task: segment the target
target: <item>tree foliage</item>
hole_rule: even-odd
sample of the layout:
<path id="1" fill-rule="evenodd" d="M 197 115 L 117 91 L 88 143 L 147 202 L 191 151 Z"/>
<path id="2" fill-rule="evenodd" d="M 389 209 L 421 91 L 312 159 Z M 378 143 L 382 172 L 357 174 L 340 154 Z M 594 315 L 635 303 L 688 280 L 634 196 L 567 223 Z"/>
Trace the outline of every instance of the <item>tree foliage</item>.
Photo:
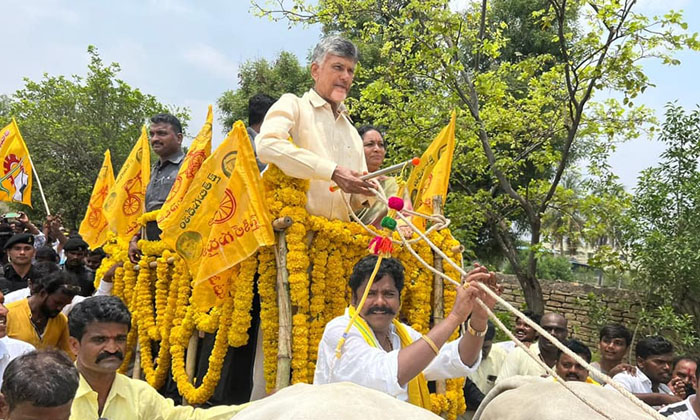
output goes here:
<path id="1" fill-rule="evenodd" d="M 533 19 L 536 28 L 546 28 L 557 54 L 541 51 L 509 61 L 498 60 L 508 44 L 508 21 L 487 22 L 482 29 L 479 4 L 464 11 L 453 11 L 448 0 L 326 0 L 316 3 L 300 0 L 278 1 L 269 9 L 259 5 L 260 13 L 297 22 L 332 25 L 360 42 L 378 45 L 381 59 L 374 67 L 361 67 L 356 77 L 368 82 L 362 86 L 360 100 L 350 100 L 352 114 L 387 127 L 391 137 L 400 141 L 394 160 L 420 154 L 440 128 L 446 124 L 451 108 L 461 109 L 450 189 L 462 207 L 446 206 L 456 226 L 474 236 L 464 242 L 478 250 L 482 229 L 514 268 L 530 309 L 541 313 L 543 309 L 541 290 L 536 276 L 537 258 L 541 253 L 542 219 L 556 194 L 563 175 L 577 157 L 593 152 L 602 153 L 615 138 L 637 138 L 644 122 L 652 120 L 650 109 L 632 104 L 634 98 L 651 84 L 638 62 L 646 57 L 657 57 L 667 64 L 678 64 L 670 54 L 677 49 L 700 47 L 696 37 L 683 33 L 685 26 L 678 12 L 651 18 L 634 12 L 634 1 L 605 0 L 596 2 L 552 0 L 523 19 Z M 529 258 L 521 264 L 515 240 L 523 234 L 531 236 Z M 612 99 L 596 103 L 593 95 L 604 88 L 619 92 L 622 102 Z M 474 55 L 490 63 L 487 68 L 472 66 Z M 570 16 L 580 15 L 580 33 L 575 31 Z"/>
<path id="2" fill-rule="evenodd" d="M 258 93 L 266 94 L 276 99 L 285 93 L 293 93 L 300 96 L 312 86 L 312 80 L 306 67 L 301 65 L 294 54 L 284 51 L 271 63 L 264 59 L 252 60 L 248 61 L 242 65 L 239 71 L 239 85 L 238 89 L 225 91 L 217 102 L 222 115 L 221 120 L 226 130 L 230 128 L 236 120 L 248 121 L 248 99 Z"/>
<path id="3" fill-rule="evenodd" d="M 700 173 L 698 166 L 700 155 L 700 108 L 687 112 L 678 105 L 668 104 L 660 138 L 667 146 L 658 165 L 641 172 L 632 202 L 627 240 L 632 258 L 632 266 L 636 273 L 636 279 L 640 289 L 648 292 L 650 301 L 659 305 L 672 304 L 678 310 L 694 315 L 697 323 L 700 318 L 700 237 Z"/>
<path id="4" fill-rule="evenodd" d="M 110 148 L 114 169 L 118 171 L 140 133 L 141 128 L 150 116 L 160 112 L 170 112 L 176 114 L 185 125 L 189 118 L 186 110 L 163 106 L 154 96 L 145 94 L 116 77 L 121 68 L 115 62 L 105 66 L 95 47 L 89 46 L 88 51 L 90 61 L 86 77 L 75 75 L 71 77 L 45 75 L 41 81 L 25 80 L 25 86 L 10 97 L 7 115 L 15 116 L 41 180 L 50 209 L 54 213 L 61 213 L 66 227 L 76 227 L 82 219 L 106 149 Z M 43 220 L 44 208 L 36 186 L 32 196 L 33 211 L 28 212 L 30 219 Z"/>

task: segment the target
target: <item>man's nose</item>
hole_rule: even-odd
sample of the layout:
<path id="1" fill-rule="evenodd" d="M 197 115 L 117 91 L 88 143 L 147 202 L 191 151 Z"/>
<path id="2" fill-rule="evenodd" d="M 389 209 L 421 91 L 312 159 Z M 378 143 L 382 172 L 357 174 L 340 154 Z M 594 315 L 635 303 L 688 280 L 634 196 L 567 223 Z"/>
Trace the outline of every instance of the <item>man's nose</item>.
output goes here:
<path id="1" fill-rule="evenodd" d="M 111 353 L 115 353 L 116 351 L 120 350 L 115 340 L 107 340 L 106 344 L 105 345 L 105 350 Z"/>

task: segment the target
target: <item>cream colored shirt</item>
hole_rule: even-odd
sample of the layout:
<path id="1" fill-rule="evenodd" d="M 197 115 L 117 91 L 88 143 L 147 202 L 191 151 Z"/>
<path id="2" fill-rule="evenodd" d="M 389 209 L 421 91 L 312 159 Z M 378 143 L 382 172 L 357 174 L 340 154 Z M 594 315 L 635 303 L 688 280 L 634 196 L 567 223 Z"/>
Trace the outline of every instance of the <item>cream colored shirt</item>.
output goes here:
<path id="1" fill-rule="evenodd" d="M 520 348 L 516 348 L 508 354 L 505 360 L 496 380 L 496 384 L 507 378 L 513 376 L 521 375 L 526 376 L 539 376 L 548 375 L 547 371 L 528 355 L 525 351 Z M 538 343 L 534 343 L 529 348 L 534 353 L 540 358 L 540 352 Z"/>
<path id="2" fill-rule="evenodd" d="M 469 377 L 485 396 L 495 385 L 496 380 L 506 358 L 508 353 L 499 346 L 493 345 L 486 359 L 483 359 L 477 370 L 472 374 Z"/>
<path id="3" fill-rule="evenodd" d="M 346 221 L 350 220 L 348 211 L 341 195 L 343 191 L 330 192 L 331 178 L 335 169 L 338 165 L 360 172 L 367 171 L 362 140 L 350 121 L 344 105 L 340 106 L 335 116 L 330 105 L 312 89 L 300 98 L 292 94 L 284 94 L 268 111 L 255 142 L 259 159 L 264 163 L 274 164 L 288 176 L 310 180 L 306 209 L 312 215 Z M 353 208 L 360 208 L 359 203 L 367 201 L 369 197 L 346 195 Z M 293 143 L 287 140 L 291 136 Z"/>

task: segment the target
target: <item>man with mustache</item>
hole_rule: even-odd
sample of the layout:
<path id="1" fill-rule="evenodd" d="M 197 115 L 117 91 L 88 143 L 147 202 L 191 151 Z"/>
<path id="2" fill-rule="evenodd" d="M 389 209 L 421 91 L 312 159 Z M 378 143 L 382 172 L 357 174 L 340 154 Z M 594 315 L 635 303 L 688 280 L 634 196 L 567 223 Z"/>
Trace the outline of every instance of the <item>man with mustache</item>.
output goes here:
<path id="1" fill-rule="evenodd" d="M 345 331 L 365 290 L 378 258 L 375 254 L 362 258 L 355 266 L 348 283 L 352 291 L 352 304 L 343 315 L 334 319 L 327 324 L 319 345 L 314 384 L 321 384 L 348 381 L 384 392 L 397 398 L 430 409 L 430 400 L 426 381 L 462 377 L 474 372 L 480 363 L 483 340 L 487 330 L 487 313 L 474 301 L 478 297 L 491 309 L 496 302 L 477 286 L 475 282 L 484 282 L 494 289 L 499 290 L 494 275 L 481 266 L 477 266 L 466 277 L 465 285 L 457 288 L 456 300 L 450 313 L 439 323 L 424 335 L 398 321 L 401 291 L 404 285 L 404 268 L 398 260 L 389 257 L 382 260 L 365 302 L 349 331 Z M 465 322 L 470 315 L 465 335 L 449 343 L 449 336 Z M 338 359 L 336 351 L 341 338 L 345 339 Z"/>
<path id="2" fill-rule="evenodd" d="M 542 376 L 547 375 L 547 371 L 534 360 L 522 348 L 515 348 L 506 358 L 500 371 L 496 382 L 497 384 L 503 380 L 512 376 L 522 375 L 527 376 Z M 558 341 L 563 342 L 567 339 L 568 333 L 568 323 L 566 319 L 563 315 L 555 313 L 548 313 L 543 315 L 540 322 L 540 326 L 555 337 Z M 548 340 L 541 337 L 537 343 L 530 346 L 528 348 L 550 367 L 554 367 L 559 351 L 557 347 Z"/>
<path id="3" fill-rule="evenodd" d="M 673 344 L 661 336 L 653 336 L 642 339 L 638 342 L 635 349 L 637 369 L 634 375 L 626 371 L 616 374 L 613 379 L 644 402 L 652 406 L 657 407 L 682 401 L 681 397 L 674 395 L 672 391 L 666 384 L 671 378 L 671 366 L 673 359 Z"/>
<path id="4" fill-rule="evenodd" d="M 69 317 L 70 343 L 71 349 L 76 355 L 76 366 L 80 374 L 80 382 L 72 406 L 71 419 L 78 420 L 103 418 L 108 419 L 149 420 L 155 419 L 170 420 L 188 419 L 199 420 L 228 420 L 245 406 L 220 406 L 207 409 L 194 408 L 190 406 L 175 406 L 173 401 L 162 396 L 146 382 L 132 379 L 117 372 L 123 361 L 126 350 L 127 335 L 131 327 L 131 314 L 123 302 L 116 296 L 98 296 L 83 301 L 72 310 Z"/>
<path id="5" fill-rule="evenodd" d="M 356 211 L 370 202 L 372 184 L 358 178 L 367 170 L 362 140 L 349 117 L 344 102 L 351 87 L 358 58 L 358 50 L 352 42 L 337 36 L 330 36 L 321 40 L 313 50 L 310 71 L 315 85 L 300 98 L 292 94 L 284 94 L 268 111 L 255 141 L 258 157 L 261 162 L 275 164 L 288 176 L 310 180 L 306 208 L 311 215 L 349 221 L 349 215 L 342 194 L 348 194 L 351 207 Z M 332 180 L 342 191 L 329 191 Z"/>
<path id="6" fill-rule="evenodd" d="M 673 390 L 674 394 L 684 398 L 695 393 L 696 384 L 697 361 L 695 358 L 687 356 L 679 356 L 674 359 L 672 370 L 671 379 L 668 383 L 669 388 Z"/>
<path id="7" fill-rule="evenodd" d="M 57 348 L 64 351 L 68 354 L 72 355 L 68 341 L 68 334 L 67 317 L 60 312 L 79 293 L 80 289 L 74 277 L 63 271 L 56 271 L 48 275 L 40 277 L 32 283 L 32 294 L 27 298 L 10 303 L 7 307 L 9 311 L 7 318 L 7 336 L 27 342 L 39 350 L 47 348 Z"/>
<path id="8" fill-rule="evenodd" d="M 555 365 L 555 371 L 560 377 L 566 381 L 577 381 L 590 383 L 599 385 L 597 382 L 590 378 L 588 370 L 580 364 L 572 357 L 560 351 Z M 575 339 L 571 339 L 565 343 L 567 348 L 582 358 L 588 363 L 590 363 L 592 355 L 590 349 L 583 343 Z"/>
<path id="9" fill-rule="evenodd" d="M 159 156 L 158 161 L 151 167 L 151 175 L 145 197 L 145 211 L 148 212 L 160 209 L 164 203 L 175 181 L 179 169 L 185 156 L 181 146 L 183 137 L 181 122 L 174 115 L 163 113 L 151 117 L 149 131 L 150 144 L 153 152 Z M 141 237 L 139 232 L 130 241 L 128 251 L 129 258 L 133 264 L 139 261 L 141 255 L 136 244 Z M 159 240 L 161 231 L 154 220 L 146 224 L 146 240 Z"/>

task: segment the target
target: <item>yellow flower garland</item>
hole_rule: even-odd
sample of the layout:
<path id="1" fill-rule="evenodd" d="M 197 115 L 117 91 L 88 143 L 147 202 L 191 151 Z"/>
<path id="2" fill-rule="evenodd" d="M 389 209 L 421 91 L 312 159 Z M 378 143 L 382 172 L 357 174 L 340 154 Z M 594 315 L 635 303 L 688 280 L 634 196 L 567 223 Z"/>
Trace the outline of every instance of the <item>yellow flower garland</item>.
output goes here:
<path id="1" fill-rule="evenodd" d="M 141 226 L 145 226 L 148 222 L 156 221 L 160 210 L 158 209 L 159 210 L 155 210 L 143 214 L 137 219 L 137 223 L 141 225 Z"/>
<path id="2" fill-rule="evenodd" d="M 264 357 L 264 375 L 266 383 L 266 392 L 272 392 L 275 388 L 276 382 L 279 318 L 276 287 L 276 279 L 277 269 L 276 269 L 274 252 L 272 247 L 262 247 L 258 253 L 258 270 L 259 274 L 258 281 L 258 290 L 260 297 L 261 310 L 260 315 Z"/>
<path id="3" fill-rule="evenodd" d="M 185 369 L 185 353 L 190 337 L 194 330 L 193 310 L 195 305 L 191 303 L 182 324 L 173 328 L 174 339 L 170 348 L 172 359 L 172 372 L 180 393 L 189 404 L 201 404 L 207 401 L 213 393 L 220 378 L 221 371 L 228 347 L 228 332 L 233 306 L 233 298 L 229 296 L 225 300 L 220 318 L 220 323 L 212 352 L 209 358 L 209 368 L 202 380 L 200 386 L 196 387 L 190 382 Z"/>
<path id="4" fill-rule="evenodd" d="M 258 261 L 256 255 L 253 255 L 240 263 L 237 278 L 233 280 L 235 291 L 233 310 L 233 314 L 231 320 L 231 324 L 228 335 L 228 340 L 229 346 L 238 347 L 246 345 L 249 339 L 248 330 L 251 324 L 252 318 L 251 314 L 254 295 L 254 282 L 255 274 L 258 268 Z"/>
<path id="5" fill-rule="evenodd" d="M 311 274 L 311 294 L 309 312 L 310 317 L 308 356 L 309 364 L 309 370 L 315 369 L 315 364 L 317 357 L 317 349 L 321 339 L 326 322 L 324 314 L 326 294 L 326 284 L 325 271 L 328 260 L 328 250 L 330 247 L 330 241 L 327 236 L 316 233 L 310 251 L 310 257 L 313 262 Z"/>

